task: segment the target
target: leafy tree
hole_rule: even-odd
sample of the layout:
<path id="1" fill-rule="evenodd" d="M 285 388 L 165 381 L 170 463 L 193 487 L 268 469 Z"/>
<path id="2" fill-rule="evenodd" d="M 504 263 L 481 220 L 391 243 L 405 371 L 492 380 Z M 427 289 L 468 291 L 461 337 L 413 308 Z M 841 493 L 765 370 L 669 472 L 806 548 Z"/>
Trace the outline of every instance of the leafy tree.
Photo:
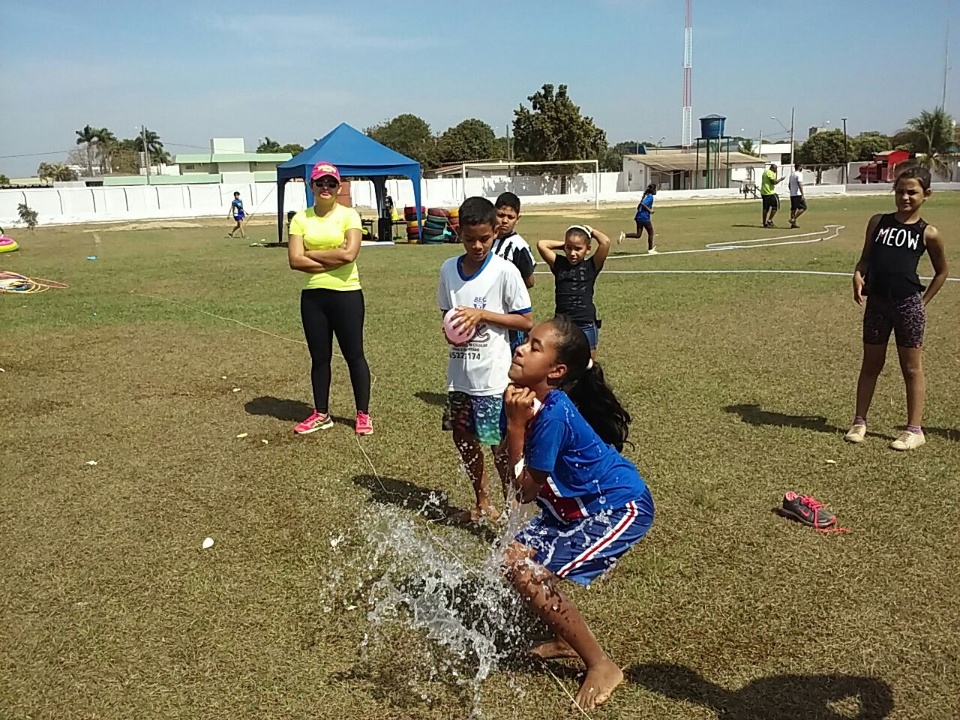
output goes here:
<path id="1" fill-rule="evenodd" d="M 111 153 L 110 160 L 111 166 L 114 171 L 122 173 L 137 173 L 139 166 L 139 154 L 137 148 L 137 143 L 132 139 L 122 139 L 117 142 Z"/>
<path id="2" fill-rule="evenodd" d="M 258 146 L 256 152 L 261 154 L 266 153 L 277 153 L 282 152 L 282 147 L 277 141 L 265 136 Z"/>
<path id="3" fill-rule="evenodd" d="M 891 137 L 879 132 L 870 131 L 862 133 L 855 138 L 851 138 L 850 141 L 854 146 L 857 160 L 865 161 L 872 160 L 875 154 L 893 149 L 893 143 Z"/>
<path id="4" fill-rule="evenodd" d="M 867 161 L 872 160 L 875 154 L 892 149 L 892 145 L 891 138 L 879 132 L 872 131 L 862 133 L 855 138 L 849 139 L 854 147 L 853 151 L 856 155 L 856 160 L 863 161 Z"/>
<path id="5" fill-rule="evenodd" d="M 739 141 L 738 148 L 741 153 L 755 156 L 759 156 L 759 152 L 753 140 L 749 138 L 744 138 Z"/>
<path id="6" fill-rule="evenodd" d="M 9 185 L 10 181 L 8 177 L 4 174 L 0 173 L 0 185 Z"/>
<path id="7" fill-rule="evenodd" d="M 896 135 L 894 141 L 900 147 L 916 154 L 917 162 L 935 173 L 949 177 L 950 169 L 947 157 L 957 154 L 956 133 L 953 117 L 940 106 L 931 111 L 924 110 L 917 116 L 907 121 L 906 128 Z"/>
<path id="8" fill-rule="evenodd" d="M 637 141 L 632 140 L 628 141 L 623 141 L 614 145 L 613 148 L 622 155 L 633 154 L 639 154 L 639 147 L 657 147 L 654 143 L 646 141 Z"/>
<path id="9" fill-rule="evenodd" d="M 434 167 L 436 163 L 437 152 L 436 141 L 431 132 L 429 124 L 417 116 L 410 114 L 402 114 L 392 119 L 369 128 L 364 131 L 368 136 L 386 146 L 421 163 L 425 167 Z"/>
<path id="10" fill-rule="evenodd" d="M 614 147 L 607 146 L 598 156 L 600 172 L 620 172 L 623 168 L 623 153 L 618 150 Z"/>
<path id="11" fill-rule="evenodd" d="M 798 147 L 795 160 L 816 170 L 816 184 L 820 183 L 822 179 L 822 172 L 827 169 L 839 167 L 852 160 L 855 155 L 855 145 L 847 139 L 846 144 L 843 130 L 829 130 L 816 133 Z"/>
<path id="12" fill-rule="evenodd" d="M 298 143 L 290 143 L 285 145 L 281 148 L 280 152 L 285 152 L 289 153 L 294 156 L 295 156 L 304 150 L 304 146 Z"/>
<path id="13" fill-rule="evenodd" d="M 37 211 L 31 209 L 24 203 L 20 203 L 18 206 L 18 215 L 21 221 L 26 224 L 31 231 L 35 229 L 38 219 L 38 215 Z"/>
<path id="14" fill-rule="evenodd" d="M 88 124 L 83 129 L 75 131 L 76 137 L 76 145 L 83 146 L 86 152 L 86 157 L 87 171 L 88 175 L 92 175 L 93 145 L 97 140 L 96 130 Z"/>
<path id="15" fill-rule="evenodd" d="M 592 118 L 583 116 L 580 108 L 568 96 L 566 85 L 559 85 L 555 90 L 553 84 L 544 84 L 540 90 L 528 97 L 531 109 L 521 105 L 514 113 L 514 156 L 520 161 L 572 160 L 601 157 L 607 147 L 605 132 L 595 125 Z M 569 166 L 541 166 L 541 172 L 557 174 L 564 178 L 572 172 Z M 562 184 L 561 191 L 566 191 Z"/>
<path id="16" fill-rule="evenodd" d="M 497 144 L 494 130 L 486 123 L 477 119 L 468 119 L 445 131 L 438 139 L 437 143 L 438 161 L 443 162 L 453 162 L 476 161 L 492 159 L 497 153 Z"/>

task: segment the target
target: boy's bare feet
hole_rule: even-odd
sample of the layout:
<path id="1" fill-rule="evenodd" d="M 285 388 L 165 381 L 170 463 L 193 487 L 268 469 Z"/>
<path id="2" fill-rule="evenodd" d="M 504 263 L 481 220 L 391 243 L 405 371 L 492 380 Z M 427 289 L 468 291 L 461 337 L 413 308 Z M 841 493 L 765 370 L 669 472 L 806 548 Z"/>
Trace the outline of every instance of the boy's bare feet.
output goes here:
<path id="1" fill-rule="evenodd" d="M 624 679 L 622 670 L 610 660 L 602 664 L 589 669 L 585 678 L 575 698 L 577 705 L 584 710 L 594 709 L 607 701 L 615 689 Z"/>
<path id="2" fill-rule="evenodd" d="M 579 656 L 573 648 L 565 641 L 558 637 L 553 639 L 536 644 L 529 649 L 528 653 L 541 659 L 572 658 L 578 658 Z"/>

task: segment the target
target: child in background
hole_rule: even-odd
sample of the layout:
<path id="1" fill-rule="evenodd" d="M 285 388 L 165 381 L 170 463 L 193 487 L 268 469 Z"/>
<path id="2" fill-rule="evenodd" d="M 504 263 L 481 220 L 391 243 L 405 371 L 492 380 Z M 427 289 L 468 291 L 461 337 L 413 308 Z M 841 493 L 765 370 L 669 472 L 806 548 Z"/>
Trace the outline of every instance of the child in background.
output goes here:
<path id="1" fill-rule="evenodd" d="M 231 204 L 228 214 L 228 218 L 232 216 L 237 225 L 228 233 L 228 237 L 234 237 L 234 232 L 239 230 L 241 238 L 245 238 L 243 227 L 243 223 L 245 218 L 245 214 L 242 201 L 239 192 L 234 192 L 234 198 Z"/>
<path id="2" fill-rule="evenodd" d="M 531 290 L 534 286 L 535 262 L 529 245 L 515 230 L 520 217 L 521 204 L 518 196 L 511 192 L 504 192 L 497 199 L 495 204 L 498 226 L 498 234 L 492 249 L 494 254 L 513 263 L 520 273 L 527 288 Z M 511 329 L 510 334 L 511 350 L 515 350 L 525 339 L 525 334 Z"/>
<path id="3" fill-rule="evenodd" d="M 652 208 L 657 191 L 657 184 L 650 184 L 646 189 L 641 201 L 638 205 L 635 217 L 636 233 L 628 233 L 621 232 L 618 239 L 618 245 L 626 238 L 641 239 L 645 229 L 648 236 L 648 254 L 653 255 L 657 254 L 654 229 L 651 218 L 654 212 Z"/>
<path id="4" fill-rule="evenodd" d="M 905 431 L 890 445 L 893 450 L 904 451 L 918 448 L 926 442 L 921 425 L 925 396 L 925 380 L 922 364 L 922 352 L 926 315 L 925 309 L 947 279 L 948 270 L 943 241 L 937 229 L 924 221 L 920 215 L 921 206 L 931 194 L 929 170 L 914 166 L 900 173 L 895 186 L 897 213 L 873 215 L 868 224 L 863 249 L 853 275 L 854 301 L 861 306 L 867 296 L 863 322 L 863 358 L 857 386 L 856 412 L 852 427 L 843 439 L 852 443 L 863 443 L 867 430 L 866 419 L 879 375 L 883 368 L 890 334 L 894 331 L 900 365 L 906 386 L 907 404 L 907 425 Z M 916 270 L 923 252 L 929 252 L 935 275 L 925 292 Z"/>
<path id="5" fill-rule="evenodd" d="M 604 703 L 624 678 L 621 669 L 604 652 L 574 604 L 557 588 L 560 578 L 586 585 L 611 568 L 621 556 L 645 535 L 653 523 L 654 507 L 650 491 L 632 463 L 620 455 L 632 420 L 606 383 L 601 368 L 593 362 L 586 337 L 571 319 L 560 316 L 534 327 L 526 343 L 516 351 L 509 373 L 511 384 L 505 392 L 506 440 L 511 466 L 515 468 L 520 502 L 537 501 L 542 512 L 519 532 L 504 554 L 504 572 L 522 597 L 556 635 L 553 640 L 536 645 L 530 652 L 541 659 L 580 657 L 588 670 L 574 702 L 584 711 Z"/>
<path id="6" fill-rule="evenodd" d="M 566 230 L 564 241 L 540 240 L 537 245 L 538 251 L 555 276 L 555 314 L 570 317 L 586 335 L 591 349 L 591 356 L 595 359 L 598 345 L 600 324 L 593 298 L 596 279 L 603 267 L 611 246 L 611 241 L 606 235 L 588 226 L 573 225 Z M 597 250 L 588 258 L 594 238 L 597 242 Z M 556 254 L 562 248 L 564 255 Z"/>
<path id="7" fill-rule="evenodd" d="M 475 507 L 457 520 L 477 522 L 483 519 L 496 519 L 500 513 L 491 503 L 481 445 L 491 446 L 502 482 L 505 500 L 511 497 L 509 473 L 505 455 L 497 451 L 501 442 L 500 415 L 512 356 L 508 331 L 528 332 L 532 326 L 530 298 L 519 272 L 514 265 L 490 252 L 498 227 L 495 205 L 483 198 L 473 197 L 464 201 L 459 210 L 459 235 L 466 254 L 446 260 L 442 265 L 437 295 L 438 305 L 444 314 L 452 308 L 457 308 L 455 323 L 464 331 L 476 330 L 473 338 L 463 345 L 451 345 L 447 369 L 448 397 L 442 426 L 453 433 L 453 439 L 474 488 L 476 499 Z"/>

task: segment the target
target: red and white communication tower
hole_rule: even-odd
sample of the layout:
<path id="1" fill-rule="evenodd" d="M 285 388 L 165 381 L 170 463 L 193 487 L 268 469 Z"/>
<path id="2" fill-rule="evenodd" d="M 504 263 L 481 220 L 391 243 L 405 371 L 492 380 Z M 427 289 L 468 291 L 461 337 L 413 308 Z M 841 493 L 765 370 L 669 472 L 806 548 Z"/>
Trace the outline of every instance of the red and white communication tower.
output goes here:
<path id="1" fill-rule="evenodd" d="M 681 144 L 681 148 L 688 149 L 692 146 L 692 12 L 692 0 L 685 0 L 684 64 L 683 68 L 683 98 Z"/>

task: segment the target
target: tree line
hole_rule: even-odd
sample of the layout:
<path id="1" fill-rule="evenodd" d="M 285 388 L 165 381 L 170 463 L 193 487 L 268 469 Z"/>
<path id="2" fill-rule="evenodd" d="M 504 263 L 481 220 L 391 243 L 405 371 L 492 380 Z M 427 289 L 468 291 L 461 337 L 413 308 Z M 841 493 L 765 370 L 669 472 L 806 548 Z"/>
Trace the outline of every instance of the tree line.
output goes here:
<path id="1" fill-rule="evenodd" d="M 424 119 L 407 112 L 363 130 L 369 137 L 415 160 L 428 170 L 447 164 L 495 160 L 548 162 L 554 160 L 597 159 L 603 171 L 620 171 L 623 157 L 653 143 L 629 141 L 608 145 L 606 134 L 569 96 L 567 85 L 545 84 L 514 111 L 511 135 L 498 136 L 489 124 L 473 117 L 436 134 Z M 960 135 L 954 119 L 939 106 L 908 120 L 904 129 L 890 136 L 873 130 L 845 138 L 842 130 L 819 131 L 796 148 L 796 161 L 823 170 L 859 160 L 869 161 L 875 153 L 899 148 L 913 153 L 917 162 L 944 176 L 957 157 Z M 171 160 L 158 134 L 149 129 L 134 138 L 119 139 L 108 129 L 87 125 L 75 133 L 77 149 L 69 154 L 67 164 L 40 163 L 38 175 L 42 181 L 77 179 L 71 165 L 85 168 L 89 176 L 96 169 L 103 173 L 138 173 L 145 141 L 151 163 L 166 163 Z M 257 153 L 300 153 L 305 147 L 298 143 L 282 144 L 268 136 L 259 142 Z M 740 139 L 740 150 L 750 155 L 758 152 L 750 139 Z M 569 172 L 569 168 L 545 166 L 540 172 Z"/>

